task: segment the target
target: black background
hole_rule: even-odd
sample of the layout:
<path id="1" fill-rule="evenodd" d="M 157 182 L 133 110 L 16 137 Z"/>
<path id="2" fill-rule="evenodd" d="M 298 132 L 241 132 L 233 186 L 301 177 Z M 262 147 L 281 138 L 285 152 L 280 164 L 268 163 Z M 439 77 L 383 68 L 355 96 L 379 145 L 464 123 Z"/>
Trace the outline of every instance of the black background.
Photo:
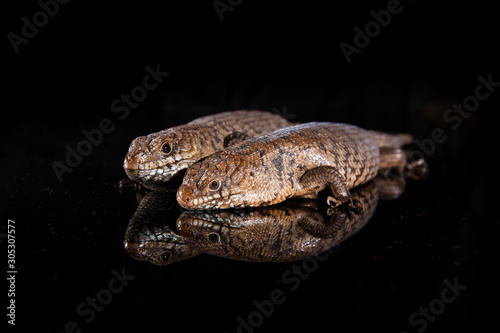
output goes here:
<path id="1" fill-rule="evenodd" d="M 239 316 L 245 318 L 256 308 L 251 302 L 268 299 L 272 289 L 283 290 L 287 299 L 255 331 L 362 331 L 415 332 L 422 326 L 411 326 L 407 317 L 440 296 L 445 278 L 468 287 L 434 322 L 429 322 L 426 332 L 498 332 L 498 218 L 494 211 L 496 202 L 497 144 L 499 92 L 494 93 L 455 130 L 442 117 L 447 108 L 474 93 L 480 75 L 500 81 L 498 42 L 498 13 L 493 4 L 419 1 L 401 1 L 403 10 L 348 63 L 339 46 L 342 41 L 353 45 L 354 29 L 374 20 L 369 12 L 387 8 L 387 1 L 337 2 L 243 1 L 225 14 L 222 23 L 211 1 L 110 3 L 73 1 L 59 7 L 59 12 L 15 53 L 7 37 L 8 32 L 21 33 L 23 15 L 30 19 L 41 7 L 33 0 L 2 5 L 3 50 L 2 125 L 2 232 L 6 233 L 7 218 L 16 221 L 16 329 L 28 328 L 42 332 L 62 332 L 68 321 L 75 321 L 83 332 L 150 330 L 181 332 L 236 332 Z M 365 228 L 342 245 L 293 292 L 281 277 L 293 264 L 246 263 L 202 255 L 170 266 L 159 267 L 127 257 L 122 244 L 125 228 L 137 205 L 132 198 L 119 195 L 116 183 L 125 176 L 121 165 L 132 138 L 186 122 L 197 117 L 221 111 L 241 109 L 284 110 L 301 122 L 322 120 L 353 123 L 367 128 L 411 133 L 421 141 L 431 137 L 434 128 L 442 128 L 448 136 L 427 158 L 431 172 L 427 181 L 410 182 L 404 195 L 395 201 L 381 202 L 372 220 Z M 59 183 L 50 163 L 65 159 L 67 145 L 74 148 L 85 138 L 81 131 L 97 128 L 102 118 L 111 119 L 116 128 Z M 110 106 L 113 101 L 142 83 L 146 66 L 156 67 L 171 74 L 125 119 L 119 119 Z M 114 269 L 136 277 L 88 324 L 75 308 L 107 286 Z M 3 260 L 7 261 L 6 241 L 2 238 Z"/>

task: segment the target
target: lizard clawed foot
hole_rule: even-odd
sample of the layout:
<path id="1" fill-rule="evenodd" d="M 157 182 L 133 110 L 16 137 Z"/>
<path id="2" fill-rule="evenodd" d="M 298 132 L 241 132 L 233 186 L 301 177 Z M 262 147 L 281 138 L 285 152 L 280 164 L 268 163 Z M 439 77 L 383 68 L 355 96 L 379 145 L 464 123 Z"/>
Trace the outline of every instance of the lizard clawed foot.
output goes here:
<path id="1" fill-rule="evenodd" d="M 362 200 L 352 199 L 350 200 L 350 204 L 347 206 L 349 210 L 349 212 L 353 212 L 356 215 L 362 214 L 364 205 Z"/>
<path id="2" fill-rule="evenodd" d="M 363 202 L 359 200 L 350 197 L 345 201 L 343 202 L 331 196 L 327 196 L 327 203 L 329 206 L 327 210 L 327 216 L 331 216 L 334 212 L 336 208 L 346 208 L 349 218 L 351 218 L 353 213 L 358 216 L 363 210 Z"/>
<path id="3" fill-rule="evenodd" d="M 404 171 L 404 175 L 408 178 L 418 180 L 424 179 L 427 177 L 428 173 L 428 166 L 425 160 L 423 159 L 419 159 L 417 160 L 407 164 Z"/>
<path id="4" fill-rule="evenodd" d="M 343 202 L 339 200 L 332 196 L 328 196 L 326 200 L 329 207 L 336 207 L 342 204 Z"/>

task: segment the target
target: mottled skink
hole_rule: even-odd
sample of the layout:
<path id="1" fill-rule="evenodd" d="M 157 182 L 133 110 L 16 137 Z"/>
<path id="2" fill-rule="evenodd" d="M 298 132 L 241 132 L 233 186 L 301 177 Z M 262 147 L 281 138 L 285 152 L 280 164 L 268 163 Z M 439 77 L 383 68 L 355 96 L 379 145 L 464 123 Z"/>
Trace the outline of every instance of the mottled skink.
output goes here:
<path id="1" fill-rule="evenodd" d="M 392 176 L 388 178 L 378 176 L 373 180 L 352 190 L 352 198 L 357 203 L 354 209 L 325 207 L 324 202 L 315 200 L 291 200 L 274 206 L 243 209 L 215 210 L 188 210 L 179 215 L 173 191 L 152 191 L 139 198 L 139 207 L 129 223 L 124 241 L 125 249 L 130 256 L 138 260 L 148 261 L 156 265 L 166 265 L 191 258 L 203 252 L 209 254 L 232 259 L 263 262 L 295 261 L 319 254 L 340 243 L 361 229 L 372 216 L 379 200 L 391 200 L 397 198 L 404 192 L 405 178 Z"/>
<path id="2" fill-rule="evenodd" d="M 324 213 L 326 207 L 318 207 L 318 201 L 312 200 L 293 200 L 273 206 L 244 209 L 239 209 L 200 211 L 193 210 L 184 212 L 177 220 L 177 229 L 184 238 L 187 245 L 195 249 L 209 254 L 231 259 L 259 262 L 278 262 L 299 260 L 322 253 L 353 235 L 367 223 L 375 211 L 379 197 L 379 190 L 373 181 L 354 189 L 352 195 L 358 204 L 356 213 L 351 213 L 342 207 L 330 208 Z"/>
<path id="3" fill-rule="evenodd" d="M 394 168 L 403 172 L 406 164 L 406 155 L 400 147 L 411 142 L 412 138 L 407 134 L 394 135 L 362 129 L 353 125 L 322 122 L 313 122 L 284 128 L 256 138 L 248 140 L 207 157 L 189 167 L 184 176 L 183 182 L 177 193 L 177 200 L 180 205 L 189 209 L 219 209 L 264 206 L 276 204 L 290 198 L 317 198 L 318 193 L 327 187 L 332 191 L 326 200 L 333 207 L 351 200 L 350 189 L 373 179 L 380 170 Z M 416 161 L 420 167 L 424 164 L 420 161 Z"/>
<path id="4" fill-rule="evenodd" d="M 174 127 L 134 139 L 130 146 L 123 165 L 125 171 L 129 178 L 150 189 L 157 190 L 163 190 L 174 176 L 179 175 L 188 167 L 200 159 L 226 147 L 256 136 L 271 132 L 277 129 L 293 125 L 281 116 L 269 112 L 257 111 L 233 111 L 231 112 L 224 112 L 199 118 L 186 124 Z"/>

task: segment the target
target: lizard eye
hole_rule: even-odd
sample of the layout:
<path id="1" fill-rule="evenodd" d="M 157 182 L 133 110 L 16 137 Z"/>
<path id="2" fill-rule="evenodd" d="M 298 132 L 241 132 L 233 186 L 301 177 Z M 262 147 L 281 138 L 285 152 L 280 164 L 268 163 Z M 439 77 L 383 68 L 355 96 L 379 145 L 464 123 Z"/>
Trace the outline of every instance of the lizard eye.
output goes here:
<path id="1" fill-rule="evenodd" d="M 213 191 L 217 191 L 220 187 L 220 182 L 217 180 L 215 180 L 211 182 L 209 186 L 209 190 Z"/>
<path id="2" fill-rule="evenodd" d="M 211 233 L 208 235 L 208 239 L 211 243 L 216 244 L 220 242 L 220 236 L 216 233 Z"/>
<path id="3" fill-rule="evenodd" d="M 167 154 L 167 155 L 171 153 L 172 152 L 172 148 L 170 144 L 168 143 L 167 143 L 163 145 L 162 148 L 163 153 Z"/>

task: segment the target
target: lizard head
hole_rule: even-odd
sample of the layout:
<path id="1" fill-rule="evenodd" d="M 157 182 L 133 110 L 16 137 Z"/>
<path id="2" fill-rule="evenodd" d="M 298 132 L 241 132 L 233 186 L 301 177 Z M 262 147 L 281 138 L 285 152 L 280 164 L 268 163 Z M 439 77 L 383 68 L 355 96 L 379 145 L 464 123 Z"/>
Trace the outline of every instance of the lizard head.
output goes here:
<path id="1" fill-rule="evenodd" d="M 128 177 L 151 189 L 157 189 L 166 186 L 172 177 L 182 173 L 186 168 L 201 158 L 204 151 L 198 148 L 202 146 L 199 136 L 193 131 L 185 129 L 181 131 L 175 127 L 169 129 L 134 139 L 130 145 L 129 149 L 124 161 L 123 167 Z"/>
<path id="2" fill-rule="evenodd" d="M 245 197 L 250 195 L 256 192 L 255 188 L 258 180 L 250 168 L 245 168 L 245 163 L 242 157 L 234 156 L 229 159 L 222 158 L 223 153 L 212 155 L 194 164 L 187 170 L 182 183 L 177 192 L 177 200 L 180 205 L 187 209 L 211 209 L 216 208 L 221 209 L 234 208 L 246 206 L 252 206 L 245 201 Z"/>
<path id="3" fill-rule="evenodd" d="M 148 261 L 156 265 L 161 266 L 188 259 L 194 257 L 201 252 L 188 246 L 183 240 L 180 242 L 176 240 L 163 240 L 161 241 L 151 241 L 139 242 L 125 241 L 124 243 L 126 252 L 132 257 L 137 260 Z M 181 239 L 182 237 L 178 236 L 177 238 Z"/>

